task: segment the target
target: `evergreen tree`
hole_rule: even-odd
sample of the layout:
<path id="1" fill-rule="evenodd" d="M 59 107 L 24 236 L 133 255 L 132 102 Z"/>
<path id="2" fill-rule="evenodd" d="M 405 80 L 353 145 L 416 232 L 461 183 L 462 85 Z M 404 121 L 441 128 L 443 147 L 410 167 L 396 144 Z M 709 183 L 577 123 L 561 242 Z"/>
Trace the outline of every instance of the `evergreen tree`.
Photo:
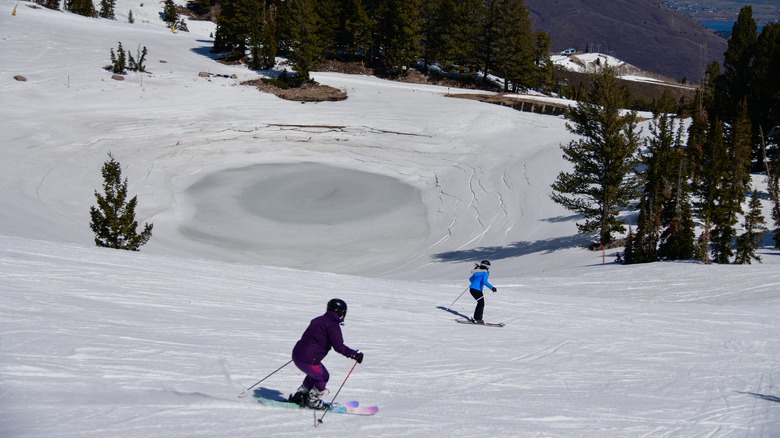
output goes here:
<path id="1" fill-rule="evenodd" d="M 169 28 L 174 26 L 178 23 L 179 16 L 178 12 L 176 8 L 176 4 L 171 0 L 165 0 L 163 4 L 164 4 L 162 17 L 163 21 L 167 24 Z"/>
<path id="2" fill-rule="evenodd" d="M 319 21 L 317 32 L 319 37 L 322 41 L 323 51 L 321 55 L 324 58 L 336 58 L 338 51 L 337 36 L 339 33 L 342 17 L 344 13 L 342 6 L 342 0 L 310 0 L 315 8 Z"/>
<path id="3" fill-rule="evenodd" d="M 695 234 L 695 223 L 693 219 L 690 202 L 687 191 L 683 191 L 687 186 L 686 182 L 680 180 L 680 185 L 681 189 L 677 196 L 677 207 L 675 214 L 669 222 L 667 226 L 662 233 L 658 253 L 659 258 L 663 260 L 687 260 L 696 257 Z"/>
<path id="4" fill-rule="evenodd" d="M 67 9 L 74 13 L 84 16 L 91 17 L 95 17 L 97 14 L 94 5 L 91 0 L 66 0 Z"/>
<path id="5" fill-rule="evenodd" d="M 682 260 L 694 258 L 696 254 L 695 242 L 695 225 L 692 215 L 690 196 L 689 169 L 683 142 L 683 124 L 680 123 L 676 134 L 674 150 L 672 154 L 670 170 L 676 170 L 676 177 L 671 190 L 671 195 L 662 207 L 661 220 L 664 228 L 661 234 L 658 252 L 658 258 L 665 260 Z"/>
<path id="6" fill-rule="evenodd" d="M 212 51 L 218 53 L 223 53 L 228 52 L 228 59 L 238 60 L 244 58 L 246 54 L 248 40 L 253 24 L 251 20 L 257 16 L 253 11 L 253 8 L 257 7 L 258 0 L 222 0 L 219 16 L 217 18 L 217 25 L 214 45 Z"/>
<path id="7" fill-rule="evenodd" d="M 298 75 L 300 82 L 310 82 L 310 72 L 318 66 L 322 59 L 327 41 L 323 39 L 320 31 L 323 27 L 323 23 L 317 9 L 317 3 L 310 0 L 290 0 L 286 2 L 285 24 L 289 33 L 289 39 L 287 43 L 290 49 L 288 56 L 290 63 Z"/>
<path id="8" fill-rule="evenodd" d="M 135 22 L 134 17 L 132 10 L 129 10 L 128 15 L 128 23 L 133 24 Z"/>
<path id="9" fill-rule="evenodd" d="M 200 16 L 208 14 L 210 12 L 212 7 L 217 2 L 214 0 L 193 0 L 187 2 L 187 7 L 195 14 Z"/>
<path id="10" fill-rule="evenodd" d="M 721 81 L 721 69 L 718 62 L 714 61 L 708 65 L 701 86 L 698 91 L 697 96 L 697 110 L 701 112 L 705 112 L 709 118 L 715 118 L 721 113 L 718 101 L 718 88 Z"/>
<path id="11" fill-rule="evenodd" d="M 145 223 L 143 231 L 138 235 L 137 231 L 138 223 L 135 219 L 135 209 L 137 202 L 137 196 L 127 201 L 127 179 L 121 180 L 121 165 L 114 159 L 113 155 L 109 153 L 109 160 L 105 162 L 102 168 L 103 182 L 103 195 L 95 191 L 97 205 L 90 208 L 91 221 L 90 225 L 95 235 L 95 242 L 96 246 L 136 251 L 151 238 L 153 225 Z"/>
<path id="12" fill-rule="evenodd" d="M 115 0 L 101 0 L 100 5 L 99 17 L 114 20 L 115 18 Z"/>
<path id="13" fill-rule="evenodd" d="M 713 256 L 718 263 L 729 263 L 733 254 L 732 245 L 733 240 L 736 236 L 736 231 L 734 227 L 738 221 L 738 215 L 742 213 L 741 205 L 744 201 L 750 179 L 751 149 L 751 127 L 744 98 L 738 106 L 736 119 L 731 129 L 729 142 L 726 152 L 726 158 L 721 169 L 721 179 L 717 186 L 717 204 L 714 209 L 713 220 L 715 227 L 713 234 Z"/>
<path id="14" fill-rule="evenodd" d="M 526 90 L 536 85 L 535 46 L 534 34 L 531 28 L 531 19 L 528 14 L 528 10 L 522 0 L 497 0 L 496 5 L 498 18 L 496 22 L 496 73 L 510 83 L 512 91 Z"/>
<path id="15" fill-rule="evenodd" d="M 545 31 L 534 31 L 533 34 L 535 43 L 534 48 L 534 55 L 533 59 L 535 72 L 532 87 L 540 91 L 548 91 L 553 88 L 554 80 L 554 67 L 549 56 L 551 44 L 551 37 Z"/>
<path id="16" fill-rule="evenodd" d="M 704 145 L 708 138 L 709 122 L 707 114 L 700 105 L 694 105 L 691 117 L 692 120 L 688 130 L 687 148 L 686 148 L 689 173 L 693 186 L 699 186 L 701 183 L 701 172 L 703 168 L 702 163 L 704 159 Z M 701 102 L 703 90 L 697 90 L 697 97 Z"/>
<path id="17" fill-rule="evenodd" d="M 365 57 L 368 52 L 371 45 L 373 23 L 370 19 L 361 0 L 342 0 L 341 14 L 339 16 L 339 24 L 336 34 L 336 41 L 337 53 L 353 57 Z"/>
<path id="18" fill-rule="evenodd" d="M 60 0 L 44 0 L 42 4 L 46 8 L 55 10 L 59 10 L 60 6 Z"/>
<path id="19" fill-rule="evenodd" d="M 772 203 L 771 216 L 775 226 L 774 239 L 775 244 L 774 245 L 775 249 L 780 249 L 780 157 L 775 157 L 775 159 L 771 161 L 767 161 L 767 185 L 770 199 Z"/>
<path id="20" fill-rule="evenodd" d="M 422 0 L 387 0 L 378 4 L 376 24 L 375 53 L 384 53 L 383 65 L 390 74 L 406 75 L 409 67 L 416 63 L 422 53 L 421 39 L 422 19 L 421 21 Z"/>
<path id="21" fill-rule="evenodd" d="M 110 55 L 111 63 L 110 68 L 112 73 L 119 74 L 126 74 L 126 55 L 121 42 L 118 42 L 118 49 L 116 55 L 111 48 Z"/>
<path id="22" fill-rule="evenodd" d="M 755 59 L 752 70 L 753 75 L 751 88 L 754 92 L 749 102 L 754 142 L 760 145 L 767 140 L 767 136 L 774 132 L 780 132 L 780 79 L 780 28 L 780 23 L 774 23 L 765 25 L 757 40 L 755 51 Z M 780 139 L 773 138 L 775 145 Z"/>
<path id="23" fill-rule="evenodd" d="M 748 213 L 744 219 L 744 233 L 737 238 L 735 264 L 751 264 L 751 260 L 755 260 L 761 263 L 761 258 L 755 252 L 758 248 L 766 232 L 765 221 L 759 196 L 758 191 L 754 190 L 751 196 Z"/>
<path id="24" fill-rule="evenodd" d="M 448 41 L 446 34 L 450 27 L 448 19 L 450 17 L 449 10 L 446 6 L 450 0 L 426 0 L 422 2 L 421 15 L 421 43 L 423 67 L 426 71 L 431 64 L 437 62 L 443 63 L 445 60 L 445 49 Z"/>
<path id="25" fill-rule="evenodd" d="M 710 124 L 706 138 L 701 145 L 702 149 L 696 172 L 697 176 L 693 188 L 698 199 L 697 205 L 697 215 L 704 225 L 704 229 L 699 239 L 699 254 L 704 263 L 710 263 L 709 252 L 709 244 L 712 239 L 712 228 L 718 204 L 718 196 L 727 157 L 726 146 L 724 140 L 724 126 L 722 121 L 715 119 Z"/>
<path id="26" fill-rule="evenodd" d="M 636 113 L 632 112 L 624 115 L 622 111 L 627 102 L 626 90 L 619 86 L 614 68 L 606 68 L 594 76 L 593 84 L 585 100 L 569 111 L 567 116 L 572 123 L 567 125 L 567 130 L 581 137 L 562 147 L 565 160 L 573 164 L 573 173 L 561 172 L 552 186 L 553 192 L 551 199 L 568 209 L 584 216 L 585 222 L 577 225 L 580 233 L 598 232 L 598 244 L 605 247 L 613 243 L 613 233 L 626 231 L 617 216 L 619 207 L 627 207 L 636 195 L 636 188 L 630 179 L 630 174 L 637 162 L 636 154 L 639 143 L 636 127 Z"/>
<path id="27" fill-rule="evenodd" d="M 497 17 L 495 21 L 496 45 L 496 58 L 495 62 L 497 74 L 505 78 L 505 91 L 511 82 L 511 91 L 526 90 L 535 86 L 537 79 L 535 61 L 535 41 L 527 8 L 522 0 L 495 0 L 495 8 Z"/>
<path id="28" fill-rule="evenodd" d="M 480 43 L 485 44 L 484 39 L 480 42 L 480 35 L 485 18 L 486 10 L 481 0 L 470 0 L 462 2 L 458 0 L 443 0 L 440 12 L 440 19 L 438 23 L 439 40 L 441 44 L 437 60 L 448 70 L 457 72 L 463 75 L 476 73 L 480 70 L 479 61 Z M 486 49 L 490 51 L 495 50 L 491 47 Z"/>
<path id="29" fill-rule="evenodd" d="M 260 68 L 266 69 L 270 69 L 274 67 L 276 63 L 276 58 L 278 47 L 278 34 L 277 30 L 278 14 L 278 9 L 276 5 L 272 4 L 265 10 L 262 34 L 262 47 L 260 53 L 261 59 Z"/>
<path id="30" fill-rule="evenodd" d="M 251 69 L 261 69 L 266 68 L 266 60 L 263 48 L 265 43 L 265 35 L 264 28 L 266 24 L 265 8 L 258 4 L 258 7 L 250 9 L 250 13 L 253 14 L 250 21 L 250 26 L 248 42 L 249 52 L 249 58 L 247 62 L 247 67 Z"/>
<path id="31" fill-rule="evenodd" d="M 654 119 L 650 127 L 651 135 L 646 141 L 647 154 L 642 157 L 643 169 L 639 175 L 644 186 L 643 190 L 637 227 L 637 232 L 631 242 L 634 247 L 630 252 L 631 257 L 626 256 L 626 264 L 652 262 L 658 260 L 658 245 L 661 233 L 661 228 L 664 223 L 664 207 L 672 198 L 678 170 L 675 166 L 675 156 L 674 149 L 680 143 L 679 132 L 675 127 L 674 118 L 667 112 L 674 106 L 674 102 L 668 94 L 664 94 L 659 108 L 654 115 Z"/>
<path id="32" fill-rule="evenodd" d="M 132 71 L 139 72 L 145 72 L 145 66 L 144 62 L 147 55 L 147 49 L 145 45 L 142 50 L 139 44 L 137 52 L 135 59 L 130 52 L 127 53 L 128 58 L 128 69 Z"/>
<path id="33" fill-rule="evenodd" d="M 731 123 L 736 115 L 736 108 L 739 102 L 747 98 L 750 92 L 753 62 L 757 37 L 757 29 L 755 21 L 752 16 L 752 6 L 743 6 L 740 11 L 737 20 L 733 26 L 727 49 L 724 55 L 724 73 L 719 77 L 718 88 L 718 101 L 720 105 L 718 114 L 725 122 Z"/>

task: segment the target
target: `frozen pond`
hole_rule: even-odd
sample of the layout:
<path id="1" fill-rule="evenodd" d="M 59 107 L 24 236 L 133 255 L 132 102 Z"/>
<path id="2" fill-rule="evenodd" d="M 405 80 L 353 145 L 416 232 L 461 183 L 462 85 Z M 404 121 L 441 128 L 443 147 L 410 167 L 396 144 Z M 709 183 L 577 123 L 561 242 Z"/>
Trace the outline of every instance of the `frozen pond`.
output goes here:
<path id="1" fill-rule="evenodd" d="M 428 235 L 427 213 L 420 190 L 392 177 L 316 163 L 266 164 L 226 170 L 208 175 L 187 189 L 183 197 L 188 212 L 180 230 L 186 237 L 201 243 L 235 249 L 237 262 L 247 257 L 273 265 L 351 273 L 362 264 L 374 264 L 389 252 L 412 252 Z"/>

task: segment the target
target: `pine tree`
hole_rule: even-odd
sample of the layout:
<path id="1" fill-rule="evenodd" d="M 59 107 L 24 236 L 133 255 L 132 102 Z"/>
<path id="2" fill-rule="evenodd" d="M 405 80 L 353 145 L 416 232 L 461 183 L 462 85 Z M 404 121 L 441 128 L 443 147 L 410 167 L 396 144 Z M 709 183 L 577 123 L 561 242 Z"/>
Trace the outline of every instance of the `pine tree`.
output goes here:
<path id="1" fill-rule="evenodd" d="M 496 0 L 495 8 L 497 17 L 495 21 L 496 47 L 496 58 L 495 62 L 497 74 L 505 78 L 505 90 L 509 91 L 509 84 L 512 84 L 511 91 L 526 90 L 535 86 L 537 79 L 535 61 L 535 42 L 528 10 L 522 0 Z"/>
<path id="2" fill-rule="evenodd" d="M 227 52 L 229 59 L 237 60 L 245 58 L 249 36 L 253 25 L 252 20 L 256 15 L 252 11 L 259 1 L 255 0 L 222 0 L 220 4 L 220 12 L 217 18 L 217 27 L 212 51 L 218 53 L 223 53 Z"/>
<path id="3" fill-rule="evenodd" d="M 374 53 L 384 53 L 383 64 L 388 73 L 396 75 L 406 75 L 409 68 L 418 60 L 422 53 L 421 37 L 422 25 L 421 15 L 422 7 L 422 0 L 387 0 L 379 3 L 376 13 L 375 43 Z"/>
<path id="4" fill-rule="evenodd" d="M 111 63 L 110 68 L 112 73 L 119 74 L 126 74 L 126 55 L 121 42 L 118 42 L 118 49 L 116 55 L 111 48 L 110 55 Z"/>
<path id="5" fill-rule="evenodd" d="M 435 61 L 443 65 L 446 70 L 455 71 L 463 75 L 469 74 L 473 75 L 480 69 L 479 60 L 480 50 L 487 50 L 486 57 L 490 57 L 494 51 L 494 47 L 480 47 L 479 44 L 486 44 L 486 38 L 480 38 L 486 14 L 486 9 L 481 0 L 474 0 L 462 1 L 456 0 L 443 0 L 438 11 L 438 18 L 436 22 L 436 28 L 432 31 L 436 33 L 435 40 L 438 44 Z"/>
<path id="6" fill-rule="evenodd" d="M 757 190 L 754 190 L 751 197 L 748 212 L 745 216 L 744 221 L 744 233 L 737 238 L 735 264 L 751 264 L 751 260 L 755 260 L 761 263 L 761 258 L 755 252 L 759 247 L 767 230 L 765 226 L 765 219 L 762 212 L 762 208 L 760 198 Z"/>
<path id="7" fill-rule="evenodd" d="M 780 22 L 765 25 L 757 40 L 755 50 L 755 59 L 752 70 L 752 88 L 753 92 L 749 101 L 754 143 L 760 145 L 765 142 L 769 133 L 780 132 L 780 75 Z M 780 138 L 774 138 L 776 145 Z"/>
<path id="8" fill-rule="evenodd" d="M 631 252 L 632 258 L 627 256 L 625 260 L 627 264 L 652 262 L 658 260 L 658 245 L 664 220 L 664 207 L 672 198 L 677 172 L 675 165 L 674 148 L 680 143 L 679 133 L 675 126 L 674 118 L 667 112 L 674 106 L 674 102 L 668 94 L 663 94 L 662 101 L 654 115 L 654 119 L 650 127 L 651 136 L 645 141 L 648 153 L 641 158 L 645 168 L 639 175 L 644 185 L 636 233 L 631 243 L 634 247 Z"/>
<path id="9" fill-rule="evenodd" d="M 300 82 L 311 82 L 310 72 L 317 68 L 322 59 L 327 42 L 322 37 L 321 30 L 323 26 L 323 21 L 317 10 L 317 3 L 310 0 L 291 0 L 286 2 L 285 17 L 285 26 L 290 35 L 287 43 L 290 49 L 288 56 L 290 63 L 297 74 Z"/>
<path id="10" fill-rule="evenodd" d="M 264 19 L 262 31 L 262 45 L 260 53 L 261 60 L 260 64 L 260 68 L 266 69 L 270 69 L 274 67 L 276 63 L 276 58 L 278 46 L 277 21 L 278 21 L 278 10 L 277 6 L 272 4 L 268 6 L 264 14 Z"/>
<path id="11" fill-rule="evenodd" d="M 164 2 L 162 18 L 169 28 L 176 25 L 178 21 L 179 16 L 178 12 L 176 8 L 176 4 L 171 0 L 165 0 Z"/>
<path id="12" fill-rule="evenodd" d="M 91 221 L 90 225 L 95 235 L 95 242 L 96 246 L 136 251 L 151 238 L 153 225 L 145 223 L 143 231 L 138 235 L 137 231 L 138 223 L 135 219 L 135 209 L 137 202 L 137 196 L 127 201 L 127 179 L 121 180 L 121 165 L 114 159 L 113 155 L 109 153 L 109 160 L 105 162 L 102 168 L 102 174 L 104 181 L 102 195 L 95 190 L 97 205 L 90 208 Z"/>
<path id="13" fill-rule="evenodd" d="M 66 0 L 67 9 L 74 13 L 84 16 L 91 17 L 95 17 L 97 14 L 94 5 L 91 0 Z"/>
<path id="14" fill-rule="evenodd" d="M 709 243 L 715 239 L 712 228 L 715 223 L 718 205 L 719 192 L 723 178 L 724 169 L 726 168 L 727 150 L 724 140 L 724 123 L 718 119 L 714 119 L 710 124 L 706 138 L 701 145 L 702 149 L 696 173 L 697 177 L 694 186 L 694 192 L 697 196 L 697 215 L 705 227 L 699 239 L 700 245 L 699 250 L 703 263 L 710 263 L 709 252 Z M 715 246 L 717 252 L 718 247 Z"/>
<path id="15" fill-rule="evenodd" d="M 703 168 L 702 164 L 704 151 L 704 145 L 708 138 L 709 122 L 707 114 L 700 105 L 694 105 L 691 117 L 692 121 L 688 128 L 688 135 L 686 153 L 688 164 L 689 175 L 693 186 L 699 186 L 701 183 L 701 172 Z M 697 99 L 702 101 L 702 91 L 701 89 L 697 91 Z"/>
<path id="16" fill-rule="evenodd" d="M 689 169 L 682 139 L 684 127 L 680 122 L 677 132 L 670 166 L 671 170 L 676 169 L 676 176 L 671 191 L 671 195 L 663 206 L 661 215 L 662 225 L 665 227 L 661 234 L 658 252 L 658 257 L 663 260 L 684 260 L 694 258 L 696 254 L 695 241 L 695 225 L 692 215 L 690 196 Z"/>
<path id="17" fill-rule="evenodd" d="M 336 50 L 339 55 L 345 55 L 349 57 L 364 57 L 368 52 L 371 45 L 372 31 L 373 25 L 361 0 L 342 0 L 342 3 L 339 16 L 339 24 L 336 33 Z"/>
<path id="18" fill-rule="evenodd" d="M 128 23 L 133 24 L 135 22 L 134 17 L 132 10 L 129 10 L 128 15 Z"/>
<path id="19" fill-rule="evenodd" d="M 44 0 L 42 4 L 43 4 L 44 7 L 49 8 L 47 9 L 59 10 L 60 6 L 60 0 Z"/>
<path id="20" fill-rule="evenodd" d="M 450 0 L 428 0 L 422 2 L 421 15 L 421 44 L 423 67 L 426 71 L 430 65 L 437 62 L 443 64 L 445 61 L 445 50 L 448 40 L 446 33 L 450 27 L 449 21 L 450 11 L 446 6 Z"/>
<path id="21" fill-rule="evenodd" d="M 139 44 L 137 52 L 135 59 L 130 52 L 127 53 L 128 58 L 128 69 L 132 71 L 139 72 L 145 72 L 145 66 L 144 62 L 147 55 L 147 49 L 145 45 L 142 50 Z"/>
<path id="22" fill-rule="evenodd" d="M 737 234 L 734 227 L 738 221 L 738 215 L 742 213 L 741 205 L 744 201 L 750 179 L 751 151 L 751 129 L 746 102 L 744 98 L 738 105 L 736 119 L 730 131 L 725 160 L 722 164 L 720 180 L 716 188 L 717 204 L 714 209 L 713 222 L 715 226 L 713 233 L 713 256 L 718 263 L 729 263 L 733 254 L 732 243 Z"/>
<path id="23" fill-rule="evenodd" d="M 619 86 L 615 71 L 611 68 L 606 68 L 594 76 L 593 84 L 585 100 L 569 111 L 567 116 L 572 123 L 567 125 L 567 130 L 581 137 L 562 147 L 565 160 L 573 164 L 573 172 L 561 172 L 552 186 L 553 192 L 551 199 L 568 209 L 584 216 L 585 222 L 577 225 L 580 233 L 598 232 L 597 243 L 604 247 L 613 243 L 613 233 L 626 231 L 618 217 L 618 208 L 629 206 L 637 191 L 629 176 L 637 162 L 636 154 L 639 144 L 636 128 L 636 113 L 632 112 L 624 115 L 622 111 L 627 101 L 626 90 Z"/>
<path id="24" fill-rule="evenodd" d="M 248 44 L 249 52 L 249 57 L 247 63 L 247 67 L 251 69 L 261 69 L 266 67 L 263 49 L 265 42 L 265 37 L 264 28 L 266 24 L 265 9 L 259 4 L 250 11 L 253 15 L 250 21 L 251 25 L 249 32 Z"/>
<path id="25" fill-rule="evenodd" d="M 99 17 L 114 20 L 115 18 L 115 0 L 101 0 L 100 5 Z"/>
<path id="26" fill-rule="evenodd" d="M 770 200 L 772 201 L 771 216 L 775 226 L 774 239 L 774 249 L 780 249 L 780 157 L 776 157 L 773 161 L 767 161 L 767 183 Z"/>
<path id="27" fill-rule="evenodd" d="M 753 61 L 757 36 L 757 27 L 752 15 L 752 6 L 743 6 L 740 11 L 737 20 L 733 26 L 727 49 L 724 55 L 724 70 L 718 81 L 718 114 L 726 123 L 731 123 L 736 115 L 735 111 L 739 102 L 747 98 L 750 93 Z"/>
<path id="28" fill-rule="evenodd" d="M 543 92 L 548 91 L 553 87 L 554 81 L 554 67 L 549 57 L 551 42 L 551 37 L 545 32 L 540 30 L 533 33 L 535 43 L 534 50 L 534 55 L 533 59 L 535 72 L 532 87 Z"/>

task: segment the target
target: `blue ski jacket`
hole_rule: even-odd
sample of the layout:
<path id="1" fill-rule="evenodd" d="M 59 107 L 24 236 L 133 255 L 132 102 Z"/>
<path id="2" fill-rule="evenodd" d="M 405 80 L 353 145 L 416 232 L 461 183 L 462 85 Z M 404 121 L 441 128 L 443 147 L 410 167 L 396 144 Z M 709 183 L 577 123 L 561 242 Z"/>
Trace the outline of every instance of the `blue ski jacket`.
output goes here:
<path id="1" fill-rule="evenodd" d="M 494 287 L 488 281 L 489 272 L 487 270 L 476 268 L 473 273 L 469 279 L 470 283 L 470 288 L 475 290 L 482 291 L 483 287 L 487 287 L 492 290 Z"/>

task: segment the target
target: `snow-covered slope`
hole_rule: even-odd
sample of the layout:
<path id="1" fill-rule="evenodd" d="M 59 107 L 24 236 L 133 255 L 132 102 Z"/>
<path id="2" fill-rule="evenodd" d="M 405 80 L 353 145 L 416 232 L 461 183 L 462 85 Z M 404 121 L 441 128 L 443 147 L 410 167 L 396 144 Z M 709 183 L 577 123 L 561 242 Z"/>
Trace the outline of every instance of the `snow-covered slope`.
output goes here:
<path id="1" fill-rule="evenodd" d="M 580 248 L 573 216 L 549 200 L 549 184 L 565 165 L 558 145 L 571 139 L 562 119 L 446 97 L 447 88 L 394 83 L 370 77 L 317 73 L 316 80 L 348 91 L 343 103 L 302 104 L 283 101 L 237 83 L 259 74 L 211 60 L 209 26 L 189 22 L 190 33 L 171 34 L 148 5 L 118 1 L 118 12 L 132 8 L 137 24 L 89 19 L 21 4 L 0 0 L 0 391 L 0 437 L 257 437 L 337 436 L 342 437 L 496 436 L 507 437 L 739 436 L 770 437 L 779 435 L 777 315 L 780 308 L 777 252 L 763 247 L 764 265 L 715 267 L 682 262 L 622 267 Z M 372 418 L 331 415 L 315 430 L 310 412 L 263 407 L 237 394 L 287 362 L 300 333 L 331 297 L 341 297 L 351 305 L 344 332 L 347 344 L 366 353 L 338 398 L 381 406 Z M 154 222 L 154 237 L 138 254 L 92 247 L 88 211 L 101 184 L 100 168 L 110 150 L 122 164 L 131 193 L 139 195 L 138 220 Z M 487 296 L 486 319 L 508 323 L 501 330 L 457 325 L 452 319 L 472 314 L 474 300 L 464 290 L 472 261 L 492 259 L 491 281 L 500 291 Z M 125 48 L 148 47 L 148 75 L 130 74 L 120 83 L 102 69 L 120 40 Z M 303 375 L 290 365 L 260 385 L 268 391 L 290 392 L 298 386 Z M 332 353 L 327 359 L 333 395 L 354 362 Z M 240 78 L 197 77 L 203 71 Z"/>
<path id="2" fill-rule="evenodd" d="M 101 184 L 100 168 L 110 151 L 123 166 L 130 192 L 138 195 L 138 220 L 155 223 L 154 236 L 143 251 L 343 273 L 404 278 L 456 278 L 462 275 L 453 262 L 486 258 L 513 259 L 511 269 L 524 272 L 541 270 L 538 262 L 522 258 L 548 239 L 578 240 L 570 213 L 550 201 L 548 188 L 562 164 L 559 145 L 571 138 L 563 119 L 524 114 L 506 108 L 446 97 L 449 88 L 387 82 L 372 77 L 317 73 L 316 80 L 348 91 L 348 100 L 309 105 L 281 100 L 238 83 L 259 75 L 238 66 L 224 66 L 211 60 L 209 36 L 192 33 L 171 33 L 167 28 L 93 19 L 21 5 L 17 16 L 3 15 L 2 55 L 7 65 L 0 83 L 3 102 L 0 117 L 6 127 L 0 134 L 3 145 L 2 188 L 34 210 L 42 223 L 33 229 L 6 221 L 5 233 L 36 238 L 43 232 L 64 242 L 89 243 L 88 211 Z M 119 41 L 127 48 L 148 47 L 147 74 L 129 74 L 124 81 L 114 81 L 103 68 Z M 359 170 L 358 180 L 322 182 L 321 173 L 304 168 L 287 169 L 302 189 L 283 188 L 273 182 L 280 163 L 320 164 L 319 169 Z M 318 207 L 293 220 L 279 220 L 280 203 L 289 200 L 303 207 Z M 375 182 L 375 174 L 398 181 L 379 198 L 370 189 Z M 410 212 L 402 224 L 379 211 L 401 205 Z M 240 78 L 199 78 L 201 71 Z M 317 209 L 321 207 L 338 212 L 335 219 Z M 13 81 L 12 75 L 25 75 L 27 82 Z M 312 236 L 324 234 L 334 237 L 323 241 Z"/>
<path id="3" fill-rule="evenodd" d="M 0 435 L 7 437 L 256 437 L 335 436 L 346 437 L 491 436 L 514 437 L 734 436 L 773 437 L 779 433 L 777 320 L 779 276 L 775 266 L 710 266 L 675 264 L 625 267 L 617 265 L 593 266 L 518 278 L 508 277 L 496 263 L 498 293 L 487 296 L 486 318 L 508 323 L 501 329 L 457 325 L 452 319 L 472 313 L 473 303 L 467 294 L 447 310 L 462 291 L 465 283 L 414 283 L 182 259 L 0 237 L 1 400 Z M 347 344 L 366 353 L 338 397 L 381 406 L 379 414 L 370 418 L 328 415 L 324 425 L 314 430 L 311 413 L 259 406 L 249 398 L 238 398 L 240 392 L 284 364 L 308 320 L 322 313 L 328 298 L 344 298 L 351 307 L 343 330 Z M 290 365 L 258 386 L 268 392 L 290 393 L 304 376 Z M 331 398 L 354 362 L 333 352 L 324 360 L 331 373 Z"/>

